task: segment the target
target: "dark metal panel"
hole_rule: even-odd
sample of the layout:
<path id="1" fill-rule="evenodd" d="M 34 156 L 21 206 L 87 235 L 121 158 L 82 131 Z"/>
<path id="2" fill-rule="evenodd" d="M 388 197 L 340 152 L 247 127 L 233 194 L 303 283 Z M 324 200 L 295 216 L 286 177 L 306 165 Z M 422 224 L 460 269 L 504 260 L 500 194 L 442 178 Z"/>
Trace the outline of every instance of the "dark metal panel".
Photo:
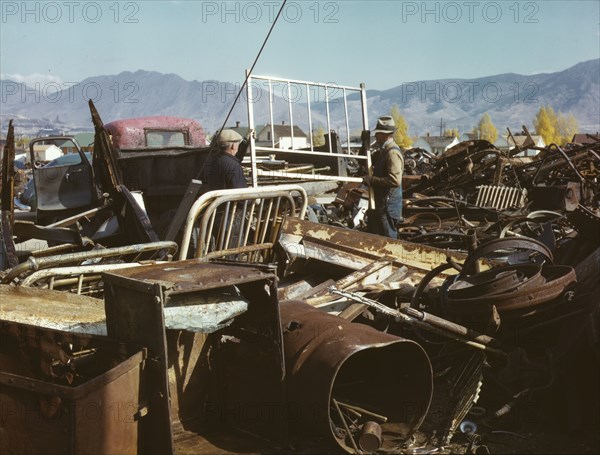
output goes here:
<path id="1" fill-rule="evenodd" d="M 109 338 L 129 345 L 135 344 L 147 347 L 148 355 L 143 392 L 148 398 L 149 414 L 141 423 L 140 429 L 141 439 L 141 451 L 145 453 L 173 453 L 172 421 L 171 420 L 166 336 L 163 313 L 164 298 L 161 286 L 157 284 L 148 287 L 146 292 L 138 292 L 116 284 L 109 273 L 104 276 L 105 286 L 105 304 L 107 324 L 107 333 Z"/>

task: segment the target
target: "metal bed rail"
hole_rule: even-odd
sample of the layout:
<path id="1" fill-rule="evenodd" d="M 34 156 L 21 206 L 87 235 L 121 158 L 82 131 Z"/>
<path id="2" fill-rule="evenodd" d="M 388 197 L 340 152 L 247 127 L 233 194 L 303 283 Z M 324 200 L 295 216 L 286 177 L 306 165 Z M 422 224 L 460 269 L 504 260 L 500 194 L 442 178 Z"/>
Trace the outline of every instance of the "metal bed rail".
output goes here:
<path id="1" fill-rule="evenodd" d="M 201 196 L 190 209 L 184 228 L 179 259 L 187 259 L 193 237 L 195 241 L 193 257 L 205 259 L 220 257 L 231 257 L 236 260 L 250 262 L 267 262 L 271 256 L 271 250 L 275 242 L 278 230 L 284 216 L 304 218 L 308 202 L 307 193 L 301 185 L 278 185 L 253 188 L 210 191 Z"/>
<path id="2" fill-rule="evenodd" d="M 371 165 L 370 154 L 352 154 L 350 144 L 350 117 L 351 111 L 348 106 L 348 93 L 357 93 L 360 97 L 360 123 L 363 130 L 369 130 L 367 109 L 366 86 L 362 82 L 359 87 L 344 86 L 333 83 L 322 83 L 250 74 L 247 70 L 246 75 L 247 79 L 246 90 L 248 110 L 248 123 L 251 131 L 249 148 L 251 159 L 252 187 L 258 187 L 257 159 L 256 155 L 257 151 L 269 153 L 275 153 L 304 154 L 311 163 L 310 156 L 319 155 L 338 157 L 351 157 L 358 160 L 365 160 L 368 169 Z M 274 84 L 284 84 L 285 90 L 281 97 L 287 104 L 291 145 L 290 149 L 286 149 L 276 146 L 274 116 L 275 109 Z M 329 136 L 329 142 L 328 150 L 324 152 L 315 150 L 312 137 L 314 122 L 312 111 L 311 94 L 316 90 L 323 90 L 326 115 L 326 129 L 325 134 Z M 270 146 L 260 146 L 256 144 L 256 134 L 261 133 L 256 130 L 254 111 L 258 98 L 252 90 L 266 83 L 268 94 L 268 108 L 270 125 Z M 297 146 L 294 129 L 294 112 L 293 105 L 299 101 L 296 96 L 292 96 L 292 86 L 295 92 L 305 93 L 309 144 L 310 150 L 301 150 L 305 146 Z M 337 120 L 345 134 L 346 144 L 345 153 L 334 153 L 331 137 L 331 132 L 335 124 L 331 117 L 330 104 L 343 100 L 343 119 Z M 287 178 L 299 178 L 293 173 L 285 173 L 277 172 L 275 176 Z M 338 176 L 329 177 L 342 181 L 355 181 L 348 177 Z M 311 180 L 314 178 L 309 175 L 300 178 Z M 341 98 L 334 97 L 335 93 L 341 93 Z"/>

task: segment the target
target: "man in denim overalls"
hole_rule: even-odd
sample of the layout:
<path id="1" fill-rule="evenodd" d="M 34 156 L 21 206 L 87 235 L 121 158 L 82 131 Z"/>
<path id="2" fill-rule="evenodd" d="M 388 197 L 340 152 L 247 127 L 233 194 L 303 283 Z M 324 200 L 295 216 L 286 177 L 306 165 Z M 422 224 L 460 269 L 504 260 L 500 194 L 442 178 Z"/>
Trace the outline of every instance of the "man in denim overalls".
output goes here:
<path id="1" fill-rule="evenodd" d="M 402 217 L 402 179 L 404 164 L 404 159 L 400 147 L 394 142 L 393 137 L 396 130 L 395 122 L 391 116 L 385 116 L 379 118 L 374 130 L 375 136 L 379 149 L 372 154 L 373 170 L 372 176 L 365 176 L 362 181 L 372 188 L 374 193 L 375 208 L 368 212 L 367 228 L 370 233 L 381 235 L 396 239 L 398 235 L 397 225 Z"/>

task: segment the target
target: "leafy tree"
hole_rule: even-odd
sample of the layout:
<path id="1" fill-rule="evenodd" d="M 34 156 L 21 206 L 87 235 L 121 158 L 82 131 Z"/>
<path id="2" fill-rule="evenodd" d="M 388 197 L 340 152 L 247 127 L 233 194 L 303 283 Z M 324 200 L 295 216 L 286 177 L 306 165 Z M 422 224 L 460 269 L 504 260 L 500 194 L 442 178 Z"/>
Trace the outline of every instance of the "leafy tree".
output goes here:
<path id="1" fill-rule="evenodd" d="M 551 106 L 547 105 L 540 108 L 533 122 L 537 134 L 541 136 L 546 144 L 549 144 L 558 142 L 559 136 L 557 129 L 558 123 L 558 119 L 554 111 Z"/>
<path id="2" fill-rule="evenodd" d="M 325 130 L 320 126 L 314 129 L 313 128 L 312 137 L 312 141 L 313 147 L 317 147 L 320 146 L 325 145 Z"/>
<path id="3" fill-rule="evenodd" d="M 444 137 L 454 137 L 458 138 L 460 137 L 460 133 L 458 129 L 454 128 L 456 129 L 446 129 L 444 132 Z"/>
<path id="4" fill-rule="evenodd" d="M 405 119 L 401 114 L 399 107 L 397 105 L 393 105 L 390 111 L 390 114 L 394 120 L 397 130 L 394 136 L 394 141 L 402 148 L 410 148 L 412 143 L 412 139 L 408 133 L 409 127 Z"/>
<path id="5" fill-rule="evenodd" d="M 570 141 L 579 128 L 577 120 L 572 113 L 565 115 L 559 112 L 555 113 L 551 106 L 547 105 L 541 107 L 537 113 L 533 123 L 538 135 L 542 136 L 543 140 L 547 144 L 555 143 L 559 145 L 564 145 Z"/>
<path id="6" fill-rule="evenodd" d="M 576 134 L 579 129 L 578 123 L 576 119 L 572 113 L 570 113 L 566 116 L 564 116 L 559 112 L 558 119 L 559 145 L 564 145 L 570 142 L 574 134 Z"/>
<path id="7" fill-rule="evenodd" d="M 24 147 L 29 143 L 31 139 L 29 137 L 23 136 L 16 140 L 15 145 L 18 147 Z"/>
<path id="8" fill-rule="evenodd" d="M 486 140 L 493 144 L 496 140 L 498 136 L 498 132 L 491 120 L 491 118 L 487 112 L 483 114 L 476 127 L 473 128 L 473 133 L 480 139 Z"/>

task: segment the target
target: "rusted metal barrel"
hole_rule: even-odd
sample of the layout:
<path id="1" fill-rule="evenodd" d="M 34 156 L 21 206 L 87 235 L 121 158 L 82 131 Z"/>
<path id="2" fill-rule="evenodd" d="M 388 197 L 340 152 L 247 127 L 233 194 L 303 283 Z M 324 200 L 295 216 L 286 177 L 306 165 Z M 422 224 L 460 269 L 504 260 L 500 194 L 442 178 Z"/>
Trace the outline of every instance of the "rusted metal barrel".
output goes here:
<path id="1" fill-rule="evenodd" d="M 281 319 L 283 328 L 288 397 L 288 417 L 292 430 L 299 435 L 318 435 L 325 436 L 349 453 L 356 452 L 362 426 L 369 421 L 378 420 L 385 436 L 393 432 L 395 438 L 408 438 L 421 424 L 427 412 L 432 396 L 432 372 L 429 359 L 424 350 L 415 342 L 375 330 L 368 326 L 349 322 L 336 316 L 325 313 L 301 301 L 287 301 L 280 304 Z M 340 418 L 340 414 L 346 414 L 345 422 Z M 384 439 L 382 449 L 386 447 Z"/>

